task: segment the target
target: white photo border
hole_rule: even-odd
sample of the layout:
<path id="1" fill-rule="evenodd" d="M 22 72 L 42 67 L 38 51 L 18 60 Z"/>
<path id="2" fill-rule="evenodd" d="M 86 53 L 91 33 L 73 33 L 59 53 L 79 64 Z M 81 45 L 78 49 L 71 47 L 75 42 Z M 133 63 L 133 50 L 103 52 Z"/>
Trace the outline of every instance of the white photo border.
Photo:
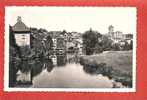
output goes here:
<path id="1" fill-rule="evenodd" d="M 137 60 L 136 56 L 137 40 L 137 36 L 136 38 L 137 34 L 137 8 L 135 7 L 123 7 L 126 8 L 134 8 L 136 11 L 136 33 L 133 34 L 133 64 L 132 69 L 133 75 L 132 84 L 133 82 L 132 88 L 16 88 L 18 87 L 10 88 L 9 85 L 9 20 L 7 20 L 7 16 L 8 17 L 6 12 L 7 10 L 7 8 L 14 7 L 59 7 L 57 6 L 6 6 L 5 9 L 5 19 L 4 21 L 5 25 L 4 29 L 5 27 L 4 40 L 4 91 L 11 92 L 19 91 L 28 92 L 136 92 L 136 58 Z M 117 6 L 119 7 L 115 7 L 116 9 L 121 7 Z M 104 7 L 104 8 L 108 8 L 106 7 Z M 68 6 L 71 7 L 73 6 Z M 96 7 L 99 8 L 101 7 Z M 78 7 L 77 5 L 76 7 Z M 109 8 L 109 5 L 108 7 Z"/>

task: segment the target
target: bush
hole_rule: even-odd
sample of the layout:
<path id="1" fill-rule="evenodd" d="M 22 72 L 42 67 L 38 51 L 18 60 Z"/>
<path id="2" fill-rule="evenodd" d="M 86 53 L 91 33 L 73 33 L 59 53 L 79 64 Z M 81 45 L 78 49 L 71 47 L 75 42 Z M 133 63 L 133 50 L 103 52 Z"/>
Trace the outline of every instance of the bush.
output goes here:
<path id="1" fill-rule="evenodd" d="M 107 63 L 102 63 L 98 64 L 95 62 L 91 62 L 87 64 L 84 64 L 83 66 L 83 70 L 87 73 L 92 74 L 90 75 L 101 74 L 105 76 L 111 76 L 113 68 L 112 70 L 112 67 L 109 67 L 105 64 Z"/>
<path id="2" fill-rule="evenodd" d="M 94 30 L 93 32 L 91 28 L 90 30 L 85 32 L 82 37 L 83 39 L 83 44 L 85 51 L 86 55 L 90 55 L 94 53 L 95 51 L 96 46 L 100 45 L 99 44 L 99 40 L 98 40 L 102 35 L 99 33 L 95 31 Z"/>
<path id="3" fill-rule="evenodd" d="M 113 43 L 112 49 L 115 51 L 119 51 L 121 49 L 120 44 L 116 43 L 114 45 Z"/>

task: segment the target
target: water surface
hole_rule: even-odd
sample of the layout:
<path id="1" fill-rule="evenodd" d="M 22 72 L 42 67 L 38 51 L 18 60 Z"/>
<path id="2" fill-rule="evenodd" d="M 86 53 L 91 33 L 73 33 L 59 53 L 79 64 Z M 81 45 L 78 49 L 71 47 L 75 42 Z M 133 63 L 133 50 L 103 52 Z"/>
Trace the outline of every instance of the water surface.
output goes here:
<path id="1" fill-rule="evenodd" d="M 109 78 L 102 75 L 101 74 L 97 75 L 92 75 L 85 72 L 84 72 L 83 68 L 84 67 L 79 64 L 73 63 L 69 63 L 64 66 L 57 67 L 57 66 L 53 68 L 51 72 L 48 72 L 47 69 L 43 69 L 41 73 L 33 78 L 33 87 L 42 88 L 97 88 L 109 88 L 113 87 L 113 81 L 109 79 Z"/>

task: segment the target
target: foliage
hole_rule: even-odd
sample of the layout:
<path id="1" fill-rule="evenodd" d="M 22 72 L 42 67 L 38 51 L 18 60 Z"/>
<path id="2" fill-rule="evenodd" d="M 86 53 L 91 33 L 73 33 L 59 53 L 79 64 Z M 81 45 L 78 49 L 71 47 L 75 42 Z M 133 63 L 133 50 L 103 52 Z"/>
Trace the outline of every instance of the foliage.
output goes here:
<path id="1" fill-rule="evenodd" d="M 17 45 L 15 40 L 14 35 L 12 32 L 12 28 L 13 27 L 9 26 L 9 45 L 10 43 L 9 50 L 10 54 L 9 55 L 9 86 L 12 87 L 15 85 L 16 79 L 16 73 L 19 67 L 21 59 L 20 56 L 21 52 L 20 54 L 20 49 Z"/>
<path id="2" fill-rule="evenodd" d="M 123 50 L 130 50 L 130 46 L 128 42 L 125 42 L 125 45 L 123 46 Z"/>
<path id="3" fill-rule="evenodd" d="M 49 49 L 51 49 L 52 45 L 53 44 L 52 39 L 47 33 L 48 33 L 47 30 L 43 29 L 31 28 L 31 46 L 20 46 L 22 47 L 17 46 L 13 31 L 12 32 L 12 28 L 13 27 L 9 26 L 9 43 L 10 45 L 9 49 L 10 53 L 9 58 L 9 86 L 11 87 L 15 85 L 16 81 L 16 74 L 18 70 L 21 70 L 23 72 L 27 72 L 32 69 L 36 68 L 36 73 L 34 71 L 33 74 L 36 74 L 40 68 L 35 66 L 36 67 L 32 67 L 30 63 L 33 63 L 34 60 L 35 62 L 38 58 L 43 59 L 45 55 L 49 54 Z"/>
<path id="4" fill-rule="evenodd" d="M 116 43 L 114 45 L 113 43 L 112 50 L 116 51 L 119 51 L 120 49 L 120 44 Z"/>
<path id="5" fill-rule="evenodd" d="M 101 43 L 102 49 L 105 51 L 111 50 L 112 49 L 112 45 L 113 41 L 106 36 L 103 36 Z"/>
<path id="6" fill-rule="evenodd" d="M 101 35 L 101 34 L 95 31 L 92 31 L 90 28 L 90 30 L 85 32 L 82 37 L 83 37 L 83 45 L 86 52 L 86 55 L 90 55 L 93 54 L 96 49 L 96 46 L 99 46 L 99 42 L 98 39 Z"/>
<path id="7" fill-rule="evenodd" d="M 112 78 L 119 82 L 122 82 L 122 84 L 130 87 L 132 86 L 132 51 L 109 51 L 106 53 L 102 53 L 98 55 L 94 55 L 86 56 L 87 55 L 80 57 L 80 64 L 84 66 L 83 67 L 84 71 L 88 73 L 93 75 L 98 74 L 103 74 L 105 77 L 105 75 L 109 77 L 110 78 Z"/>
<path id="8" fill-rule="evenodd" d="M 133 41 L 131 39 L 130 46 L 131 51 L 133 48 Z"/>
<path id="9" fill-rule="evenodd" d="M 49 36 L 47 36 L 46 39 L 46 41 L 44 41 L 45 43 L 46 50 L 48 50 L 52 49 L 53 45 L 53 42 L 51 37 Z"/>

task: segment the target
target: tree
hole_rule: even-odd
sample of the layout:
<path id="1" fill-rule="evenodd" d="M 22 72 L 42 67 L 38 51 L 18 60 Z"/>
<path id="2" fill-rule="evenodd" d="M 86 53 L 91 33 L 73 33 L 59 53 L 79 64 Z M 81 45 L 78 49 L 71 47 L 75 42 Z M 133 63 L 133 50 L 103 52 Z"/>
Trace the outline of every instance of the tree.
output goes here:
<path id="1" fill-rule="evenodd" d="M 51 36 L 47 36 L 45 41 L 43 42 L 44 44 L 45 51 L 45 55 L 48 55 L 50 50 L 51 50 L 53 46 L 53 42 Z"/>
<path id="2" fill-rule="evenodd" d="M 102 48 L 104 51 L 111 50 L 113 41 L 106 36 L 103 36 L 101 43 Z"/>
<path id="3" fill-rule="evenodd" d="M 134 49 L 133 48 L 133 41 L 131 39 L 130 44 L 130 50 Z"/>
<path id="4" fill-rule="evenodd" d="M 12 32 L 12 28 L 13 27 L 9 26 L 9 45 L 10 43 L 9 50 L 9 54 L 10 52 L 9 57 L 9 86 L 12 87 L 15 85 L 16 79 L 16 74 L 21 60 L 20 55 L 21 55 L 20 50 L 21 49 L 17 46 L 13 31 Z"/>
<path id="5" fill-rule="evenodd" d="M 48 33 L 46 29 L 41 29 L 43 28 L 38 29 L 34 28 L 32 29 L 31 42 L 31 50 L 33 53 L 34 51 L 36 55 L 34 56 L 39 57 L 47 57 L 48 53 L 49 53 L 49 49 L 51 49 L 53 44 L 52 39 L 49 35 L 50 34 L 46 34 Z"/>
<path id="6" fill-rule="evenodd" d="M 9 40 L 10 46 L 16 46 L 16 41 L 14 37 L 14 35 L 12 31 L 12 27 L 10 25 L 9 27 Z"/>
<path id="7" fill-rule="evenodd" d="M 124 46 L 123 49 L 125 50 L 129 50 L 130 48 L 130 46 L 128 42 L 126 41 Z"/>
<path id="8" fill-rule="evenodd" d="M 60 33 L 63 35 L 65 35 L 67 33 L 65 29 Z"/>
<path id="9" fill-rule="evenodd" d="M 112 46 L 113 50 L 118 51 L 119 51 L 121 47 L 120 48 L 120 44 L 117 43 L 113 44 L 113 48 Z"/>
<path id="10" fill-rule="evenodd" d="M 90 55 L 94 53 L 96 46 L 99 46 L 99 42 L 98 39 L 101 35 L 101 34 L 97 32 L 92 30 L 91 28 L 90 30 L 85 32 L 82 37 L 83 39 L 83 44 L 86 54 L 86 55 Z"/>

